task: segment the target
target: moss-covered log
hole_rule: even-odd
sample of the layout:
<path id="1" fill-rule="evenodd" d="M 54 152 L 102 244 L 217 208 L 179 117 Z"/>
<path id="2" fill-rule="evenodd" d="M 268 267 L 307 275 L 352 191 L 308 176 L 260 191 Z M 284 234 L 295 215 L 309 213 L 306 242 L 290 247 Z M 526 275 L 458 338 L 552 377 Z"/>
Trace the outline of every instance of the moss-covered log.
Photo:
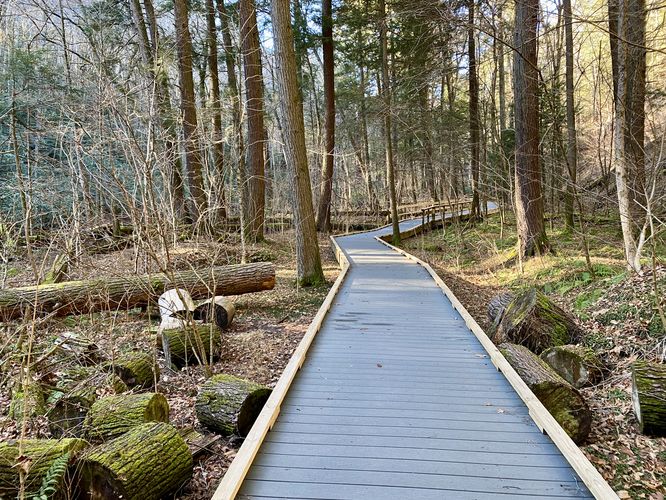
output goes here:
<path id="1" fill-rule="evenodd" d="M 596 383 L 603 379 L 604 371 L 604 365 L 594 351 L 594 350 L 588 347 L 577 345 L 564 345 L 550 348 L 541 353 L 540 357 L 559 375 L 576 388 L 582 388 Z"/>
<path id="2" fill-rule="evenodd" d="M 42 386 L 36 381 L 30 379 L 20 383 L 17 383 L 13 391 L 9 409 L 9 416 L 14 420 L 19 421 L 26 417 L 30 418 L 38 416 L 45 415 L 47 410 L 45 401 L 45 397 Z"/>
<path id="3" fill-rule="evenodd" d="M 666 436 L 666 365 L 641 361 L 634 363 L 632 367 L 632 400 L 635 414 L 639 423 L 640 429 L 643 434 L 655 436 Z"/>
<path id="4" fill-rule="evenodd" d="M 62 282 L 68 273 L 69 265 L 69 256 L 66 254 L 58 254 L 50 267 L 39 282 L 42 285 L 58 283 Z"/>
<path id="5" fill-rule="evenodd" d="M 206 298 L 212 294 L 219 295 L 235 295 L 273 289 L 275 282 L 275 271 L 272 263 L 262 262 L 257 263 L 233 265 L 197 270 L 174 272 L 171 279 L 162 273 L 139 276 L 105 278 L 83 281 L 72 281 L 54 284 L 4 289 L 0 290 L 0 321 L 7 321 L 22 317 L 25 311 L 35 307 L 42 313 L 52 313 L 59 316 L 85 313 L 103 310 L 129 309 L 146 305 L 150 302 L 155 302 L 165 290 L 176 287 L 186 289 L 194 299 Z"/>
<path id="6" fill-rule="evenodd" d="M 574 442 L 581 443 L 585 440 L 591 430 L 592 414 L 586 402 L 578 391 L 550 368 L 544 361 L 523 346 L 506 343 L 499 346 L 500 350 L 507 360 L 545 407 L 553 416 Z"/>
<path id="7" fill-rule="evenodd" d="M 120 355 L 114 361 L 107 363 L 106 367 L 116 373 L 128 387 L 150 388 L 154 386 L 155 381 L 159 379 L 160 372 L 152 354 L 136 351 L 132 351 Z"/>
<path id="8" fill-rule="evenodd" d="M 242 437 L 246 436 L 271 393 L 271 389 L 247 380 L 230 375 L 220 374 L 212 377 L 201 387 L 195 405 L 196 414 L 200 423 L 212 431 L 225 435 L 236 433 Z"/>
<path id="9" fill-rule="evenodd" d="M 208 363 L 217 356 L 221 339 L 218 328 L 212 324 L 186 323 L 181 321 L 181 326 L 177 328 L 160 329 L 157 335 L 157 339 L 161 344 L 168 364 L 172 364 L 179 368 L 188 364 Z"/>
<path id="10" fill-rule="evenodd" d="M 68 461 L 87 446 L 86 441 L 79 439 L 47 440 L 30 439 L 22 442 L 20 447 L 18 442 L 12 441 L 0 443 L 0 498 L 15 498 L 21 489 L 28 494 L 36 493 L 42 484 L 44 477 L 57 459 L 69 454 L 64 460 Z M 62 483 L 63 477 L 56 478 L 57 486 Z M 28 469 L 21 479 L 20 471 L 24 471 Z M 29 494 L 25 498 L 31 498 Z"/>
<path id="11" fill-rule="evenodd" d="M 235 315 L 235 305 L 227 298 L 222 296 L 218 296 L 202 302 L 197 305 L 193 313 L 193 318 L 204 323 L 212 323 L 221 329 L 225 329 L 230 326 Z"/>
<path id="12" fill-rule="evenodd" d="M 550 347 L 575 343 L 580 337 L 580 330 L 574 318 L 554 303 L 545 295 L 533 287 L 517 296 L 506 308 L 502 317 L 491 339 L 497 344 L 508 342 L 523 345 L 538 354 Z"/>
<path id="13" fill-rule="evenodd" d="M 105 397 L 98 400 L 91 407 L 85 422 L 85 437 L 91 441 L 105 441 L 116 437 L 138 425 L 150 422 L 169 422 L 169 406 L 165 397 L 157 393 L 144 393 L 142 394 L 114 395 Z"/>
<path id="14" fill-rule="evenodd" d="M 127 500 L 158 500 L 179 489 L 192 476 L 193 464 L 192 456 L 187 445 L 174 427 L 167 423 L 157 422 L 139 425 L 115 439 L 88 450 L 77 462 L 79 498 L 99 500 L 114 500 L 120 498 Z"/>
<path id="15" fill-rule="evenodd" d="M 495 328 L 500 322 L 507 307 L 514 299 L 514 295 L 510 292 L 504 292 L 497 295 L 490 300 L 487 307 L 487 316 L 490 323 L 493 324 Z"/>

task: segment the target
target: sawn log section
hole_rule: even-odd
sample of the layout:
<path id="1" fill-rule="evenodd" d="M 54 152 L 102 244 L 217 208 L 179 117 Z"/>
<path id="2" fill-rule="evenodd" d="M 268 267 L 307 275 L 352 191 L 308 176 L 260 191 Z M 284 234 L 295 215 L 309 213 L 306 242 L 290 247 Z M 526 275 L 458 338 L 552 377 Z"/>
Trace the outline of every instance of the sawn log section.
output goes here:
<path id="1" fill-rule="evenodd" d="M 433 276 L 428 266 L 396 251 L 374 238 L 387 230 L 337 237 L 344 271 L 320 310 L 216 492 L 214 499 L 247 498 L 407 499 L 592 498 L 617 499 L 610 488 L 533 395 L 439 278 Z M 412 230 L 420 221 L 401 222 L 401 230 Z"/>

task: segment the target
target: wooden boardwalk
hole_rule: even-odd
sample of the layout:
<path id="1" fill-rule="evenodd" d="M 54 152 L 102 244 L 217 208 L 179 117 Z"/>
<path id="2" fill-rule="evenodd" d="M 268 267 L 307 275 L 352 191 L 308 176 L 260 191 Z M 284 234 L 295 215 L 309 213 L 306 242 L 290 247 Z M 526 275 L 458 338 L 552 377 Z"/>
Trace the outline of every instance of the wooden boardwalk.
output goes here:
<path id="1" fill-rule="evenodd" d="M 555 444 L 531 419 L 526 405 L 502 373 L 496 369 L 489 355 L 427 269 L 376 240 L 386 229 L 336 238 L 351 265 L 320 328 L 276 413 L 277 419 L 264 438 L 242 480 L 238 498 L 397 499 L 593 498 L 591 493 Z M 225 480 L 214 498 L 232 498 L 237 488 Z M 401 231 L 419 225 L 420 221 L 403 221 Z"/>

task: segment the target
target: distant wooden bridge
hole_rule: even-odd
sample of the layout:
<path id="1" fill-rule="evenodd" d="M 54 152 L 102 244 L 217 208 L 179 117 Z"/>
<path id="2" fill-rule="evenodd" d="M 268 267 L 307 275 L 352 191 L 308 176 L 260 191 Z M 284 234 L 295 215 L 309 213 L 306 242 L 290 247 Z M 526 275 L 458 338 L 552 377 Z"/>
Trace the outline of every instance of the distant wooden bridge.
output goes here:
<path id="1" fill-rule="evenodd" d="M 386 229 L 333 238 L 343 270 L 289 363 L 262 412 L 218 488 L 213 498 L 409 499 L 582 498 L 616 499 L 614 492 L 527 387 L 448 288 L 428 265 L 380 240 Z M 401 232 L 415 232 L 422 224 L 421 218 L 400 223 Z"/>

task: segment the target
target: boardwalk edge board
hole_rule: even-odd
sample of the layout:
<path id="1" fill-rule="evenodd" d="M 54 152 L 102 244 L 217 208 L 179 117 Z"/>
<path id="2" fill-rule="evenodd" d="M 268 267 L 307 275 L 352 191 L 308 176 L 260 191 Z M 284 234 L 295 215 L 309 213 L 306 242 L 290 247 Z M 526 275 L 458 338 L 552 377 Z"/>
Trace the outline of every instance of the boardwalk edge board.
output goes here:
<path id="1" fill-rule="evenodd" d="M 294 379 L 305 360 L 307 352 L 316 335 L 319 331 L 324 319 L 344 281 L 350 267 L 349 261 L 344 250 L 338 245 L 333 236 L 330 237 L 336 258 L 340 266 L 341 271 L 293 354 L 258 417 L 213 495 L 212 500 L 230 500 L 234 499 L 268 432 L 272 427 L 280 412 L 281 405 Z"/>
<path id="2" fill-rule="evenodd" d="M 591 463 L 576 444 L 571 439 L 511 366 L 480 326 L 430 265 L 413 255 L 385 241 L 382 236 L 375 236 L 376 240 L 423 267 L 431 276 L 460 314 L 469 328 L 484 348 L 495 366 L 504 376 L 528 408 L 530 417 L 544 434 L 548 435 L 567 461 L 572 467 L 596 499 L 603 500 L 614 500 L 619 498 L 615 492 Z M 418 226 L 407 231 L 408 234 L 422 226 Z"/>

